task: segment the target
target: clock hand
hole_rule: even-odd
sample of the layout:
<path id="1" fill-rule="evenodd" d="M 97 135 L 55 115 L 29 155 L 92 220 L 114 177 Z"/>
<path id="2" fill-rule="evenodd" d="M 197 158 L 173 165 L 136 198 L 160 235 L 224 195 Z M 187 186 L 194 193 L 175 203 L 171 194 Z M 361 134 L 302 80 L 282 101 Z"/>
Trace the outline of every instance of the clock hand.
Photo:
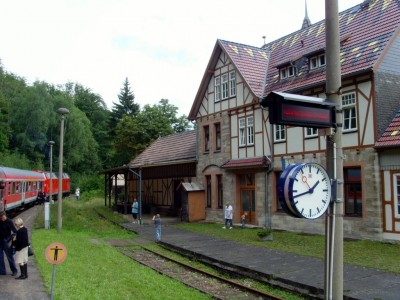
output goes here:
<path id="1" fill-rule="evenodd" d="M 309 189 L 311 189 L 307 181 L 307 177 L 306 176 L 302 176 L 302 182 L 305 183 L 307 184 L 305 185 L 307 185 Z"/>
<path id="2" fill-rule="evenodd" d="M 306 194 L 311 193 L 310 190 L 311 192 L 311 189 L 307 191 L 296 195 L 292 197 L 295 198 L 302 196 Z"/>
<path id="3" fill-rule="evenodd" d="M 311 187 L 309 192 L 312 193 L 313 193 L 313 192 L 315 188 L 319 183 L 320 181 L 319 180 L 312 186 L 314 187 Z"/>

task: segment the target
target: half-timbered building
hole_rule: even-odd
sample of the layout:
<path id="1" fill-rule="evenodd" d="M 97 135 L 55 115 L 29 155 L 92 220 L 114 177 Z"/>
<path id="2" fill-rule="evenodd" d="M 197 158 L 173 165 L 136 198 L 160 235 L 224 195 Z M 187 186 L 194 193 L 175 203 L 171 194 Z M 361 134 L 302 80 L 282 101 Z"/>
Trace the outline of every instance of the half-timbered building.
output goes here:
<path id="1" fill-rule="evenodd" d="M 323 217 L 313 222 L 290 217 L 283 212 L 277 199 L 277 181 L 285 165 L 291 162 L 317 162 L 326 167 L 326 139 L 319 129 L 269 124 L 269 111 L 260 107 L 260 98 L 274 91 L 325 98 L 326 63 L 325 20 L 314 24 L 305 21 L 300 30 L 259 47 L 222 40 L 217 40 L 190 112 L 189 119 L 197 122 L 197 156 L 196 180 L 204 185 L 204 204 L 206 211 L 206 219 L 212 221 L 223 220 L 223 207 L 228 201 L 234 206 L 234 222 L 239 223 L 239 216 L 247 211 L 247 223 L 279 229 L 322 234 L 324 226 Z M 346 237 L 373 239 L 400 239 L 399 182 L 399 148 L 390 147 L 379 139 L 389 131 L 397 135 L 399 131 L 397 119 L 400 106 L 400 0 L 366 0 L 358 5 L 339 14 L 340 40 L 340 57 L 342 84 L 340 91 L 343 111 L 343 158 L 344 186 L 344 233 Z"/>

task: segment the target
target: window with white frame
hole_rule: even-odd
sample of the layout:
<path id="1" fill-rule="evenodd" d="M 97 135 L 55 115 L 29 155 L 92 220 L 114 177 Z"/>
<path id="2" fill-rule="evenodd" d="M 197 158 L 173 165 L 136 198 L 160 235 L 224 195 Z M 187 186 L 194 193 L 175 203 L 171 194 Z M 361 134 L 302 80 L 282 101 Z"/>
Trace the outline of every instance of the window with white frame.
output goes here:
<path id="1" fill-rule="evenodd" d="M 394 206 L 395 212 L 395 217 L 400 217 L 400 173 L 397 173 L 393 175 L 393 179 L 394 197 L 394 202 L 395 208 Z"/>
<path id="2" fill-rule="evenodd" d="M 356 104 L 356 97 L 355 93 L 350 93 L 342 95 L 342 99 L 343 121 L 343 132 L 349 131 L 353 131 L 357 129 L 357 125 Z"/>
<path id="3" fill-rule="evenodd" d="M 224 99 L 228 98 L 228 74 L 224 74 L 224 76 L 223 74 L 221 80 L 222 88 L 222 99 Z"/>
<path id="4" fill-rule="evenodd" d="M 245 146 L 246 144 L 246 122 L 245 118 L 241 118 L 243 119 L 239 119 L 239 146 Z"/>
<path id="5" fill-rule="evenodd" d="M 231 71 L 229 74 L 229 81 L 230 91 L 230 95 L 231 97 L 236 95 L 236 73 L 235 71 Z"/>
<path id="6" fill-rule="evenodd" d="M 288 67 L 281 68 L 280 71 L 280 76 L 281 80 L 284 79 L 291 77 L 293 77 L 295 74 L 295 70 L 293 66 L 286 66 Z"/>
<path id="7" fill-rule="evenodd" d="M 253 145 L 254 143 L 254 118 L 252 117 L 248 117 L 247 120 L 247 144 L 249 145 Z"/>
<path id="8" fill-rule="evenodd" d="M 215 77 L 215 101 L 217 101 L 221 100 L 221 79 L 218 75 L 218 77 Z"/>
<path id="9" fill-rule="evenodd" d="M 279 142 L 287 140 L 286 139 L 286 133 L 285 126 L 283 125 L 275 125 L 274 128 L 274 132 L 275 142 Z"/>
<path id="10" fill-rule="evenodd" d="M 231 71 L 231 72 L 215 77 L 215 102 L 226 99 L 230 97 L 236 96 L 236 75 L 235 71 Z"/>
<path id="11" fill-rule="evenodd" d="M 319 54 L 321 55 L 317 55 L 310 58 L 310 70 L 315 69 L 326 65 L 325 54 Z"/>
<path id="12" fill-rule="evenodd" d="M 251 116 L 250 117 L 244 118 L 239 119 L 239 146 L 254 145 L 254 118 L 255 117 Z"/>
<path id="13" fill-rule="evenodd" d="M 316 128 L 305 128 L 305 136 L 306 138 L 310 138 L 318 136 L 318 129 Z"/>

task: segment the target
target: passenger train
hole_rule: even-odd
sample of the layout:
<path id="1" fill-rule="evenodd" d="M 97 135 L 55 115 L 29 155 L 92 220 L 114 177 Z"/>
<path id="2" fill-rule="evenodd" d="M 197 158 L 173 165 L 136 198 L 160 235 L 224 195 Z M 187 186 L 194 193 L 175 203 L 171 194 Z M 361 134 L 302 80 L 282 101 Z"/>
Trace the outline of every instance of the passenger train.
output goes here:
<path id="1" fill-rule="evenodd" d="M 48 199 L 53 199 L 55 195 L 58 195 L 58 175 L 53 172 L 52 179 L 52 191 L 50 195 L 50 173 L 45 171 L 36 170 L 34 171 L 18 169 L 0 166 L 0 211 L 8 211 L 21 209 L 28 205 L 32 205 L 38 202 L 38 197 L 40 192 L 44 192 Z M 69 195 L 70 191 L 70 178 L 67 173 L 64 173 L 62 180 L 62 195 L 65 196 Z"/>

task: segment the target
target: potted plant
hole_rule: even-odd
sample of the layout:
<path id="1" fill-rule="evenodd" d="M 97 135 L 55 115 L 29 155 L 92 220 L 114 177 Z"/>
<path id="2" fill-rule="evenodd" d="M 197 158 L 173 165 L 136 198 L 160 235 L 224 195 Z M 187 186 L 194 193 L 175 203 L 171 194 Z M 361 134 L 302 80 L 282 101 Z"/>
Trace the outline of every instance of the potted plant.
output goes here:
<path id="1" fill-rule="evenodd" d="M 272 232 L 269 230 L 265 229 L 261 229 L 257 231 L 257 235 L 261 241 L 272 240 Z"/>

